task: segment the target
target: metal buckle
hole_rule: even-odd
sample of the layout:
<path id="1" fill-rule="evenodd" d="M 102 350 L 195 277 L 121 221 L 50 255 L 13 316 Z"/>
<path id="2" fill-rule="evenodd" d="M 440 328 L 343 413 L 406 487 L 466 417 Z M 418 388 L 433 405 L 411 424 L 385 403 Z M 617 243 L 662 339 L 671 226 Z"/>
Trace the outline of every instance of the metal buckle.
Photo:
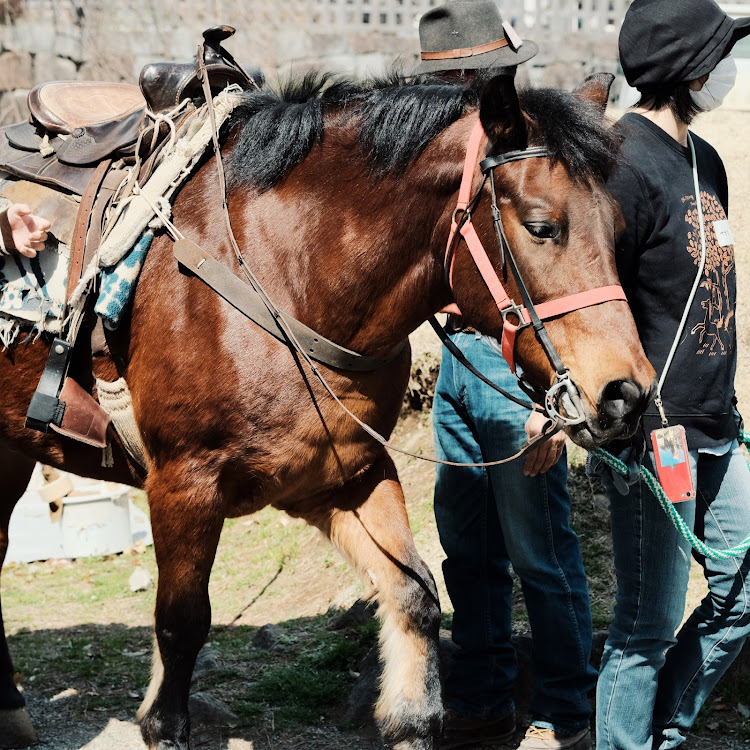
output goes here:
<path id="1" fill-rule="evenodd" d="M 583 407 L 578 390 L 566 371 L 562 375 L 558 373 L 555 382 L 545 394 L 545 409 L 550 418 L 559 419 L 566 425 L 575 425 L 585 422 L 585 417 Z"/>
<path id="2" fill-rule="evenodd" d="M 510 325 L 514 326 L 517 330 L 521 330 L 527 326 L 531 325 L 531 321 L 526 321 L 523 316 L 524 307 L 515 303 L 511 299 L 511 304 L 499 311 L 502 315 L 504 326 L 509 315 L 513 315 L 519 320 L 518 324 L 517 324 L 510 320 Z"/>
<path id="3" fill-rule="evenodd" d="M 463 209 L 457 207 L 453 212 L 452 217 L 452 223 L 457 225 L 460 228 L 463 224 L 471 222 L 472 215 L 471 210 L 467 207 Z M 461 222 L 459 223 L 458 219 L 459 213 L 461 216 Z"/>

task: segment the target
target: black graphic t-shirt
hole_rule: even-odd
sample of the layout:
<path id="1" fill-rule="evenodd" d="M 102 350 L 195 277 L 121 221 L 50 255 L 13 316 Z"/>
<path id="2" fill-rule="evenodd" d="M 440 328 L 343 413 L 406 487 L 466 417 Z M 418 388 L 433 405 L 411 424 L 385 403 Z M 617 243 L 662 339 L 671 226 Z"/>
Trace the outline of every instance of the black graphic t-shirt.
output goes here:
<path id="1" fill-rule="evenodd" d="M 690 149 L 681 145 L 653 122 L 635 113 L 627 113 L 617 125 L 625 136 L 621 161 L 607 185 L 621 205 L 627 227 L 616 248 L 619 275 L 631 307 L 646 354 L 660 377 L 701 262 L 701 242 Z M 728 195 L 726 173 L 720 157 L 708 143 L 691 133 L 696 153 L 706 241 L 706 264 L 677 350 L 662 389 L 662 398 L 670 424 L 684 424 L 690 448 L 711 448 L 725 443 L 738 436 L 733 410 L 736 351 L 735 319 L 736 285 L 733 240 L 728 221 Z M 647 432 L 661 425 L 653 403 L 643 419 Z"/>

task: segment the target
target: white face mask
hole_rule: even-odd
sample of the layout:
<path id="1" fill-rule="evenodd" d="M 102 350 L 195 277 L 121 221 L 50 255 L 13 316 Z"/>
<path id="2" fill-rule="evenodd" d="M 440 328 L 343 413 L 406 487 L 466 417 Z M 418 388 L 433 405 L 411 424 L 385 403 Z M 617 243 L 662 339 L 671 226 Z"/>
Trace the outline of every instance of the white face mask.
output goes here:
<path id="1" fill-rule="evenodd" d="M 704 111 L 710 111 L 720 106 L 725 98 L 735 85 L 737 74 L 737 66 L 735 60 L 730 56 L 721 60 L 711 73 L 701 89 L 697 91 L 690 91 L 690 95 L 694 103 Z"/>

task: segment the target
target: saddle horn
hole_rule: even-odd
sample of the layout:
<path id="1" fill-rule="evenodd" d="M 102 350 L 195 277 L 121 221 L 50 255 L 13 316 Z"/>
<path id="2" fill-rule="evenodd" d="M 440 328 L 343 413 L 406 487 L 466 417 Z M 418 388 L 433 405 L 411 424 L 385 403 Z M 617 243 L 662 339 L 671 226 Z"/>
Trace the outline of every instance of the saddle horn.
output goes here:
<path id="1" fill-rule="evenodd" d="M 261 70 L 256 66 L 250 66 L 246 71 L 223 46 L 222 42 L 234 35 L 235 28 L 228 25 L 217 25 L 204 30 L 203 39 L 192 62 L 184 63 L 160 62 L 148 64 L 142 69 L 139 80 L 140 88 L 152 112 L 158 112 L 174 108 L 185 98 L 198 99 L 202 98 L 202 89 L 199 77 L 199 68 L 198 63 L 201 55 L 207 71 L 212 91 L 217 92 L 232 83 L 238 83 L 243 89 L 261 88 L 265 82 L 265 78 Z"/>

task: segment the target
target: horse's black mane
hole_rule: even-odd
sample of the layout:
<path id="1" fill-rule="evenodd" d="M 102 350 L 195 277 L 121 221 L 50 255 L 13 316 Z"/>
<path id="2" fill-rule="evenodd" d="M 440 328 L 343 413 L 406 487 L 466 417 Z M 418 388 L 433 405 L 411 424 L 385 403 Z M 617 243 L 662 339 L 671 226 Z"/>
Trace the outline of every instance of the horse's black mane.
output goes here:
<path id="1" fill-rule="evenodd" d="M 246 93 L 230 119 L 237 134 L 234 147 L 226 159 L 229 188 L 250 184 L 262 192 L 274 186 L 324 138 L 324 115 L 334 113 L 343 118 L 356 118 L 359 128 L 359 146 L 370 162 L 372 176 L 377 177 L 405 167 L 421 153 L 430 141 L 467 111 L 477 108 L 483 82 L 479 80 L 471 86 L 426 79 L 408 80 L 397 74 L 363 83 L 316 72 L 286 83 L 277 91 L 270 89 Z M 519 91 L 520 106 L 537 124 L 537 140 L 551 152 L 553 160 L 562 162 L 573 178 L 583 180 L 607 175 L 613 166 L 618 146 L 615 136 L 594 110 L 593 105 L 558 90 L 526 88 Z"/>
<path id="2" fill-rule="evenodd" d="M 554 162 L 561 162 L 573 179 L 585 181 L 594 178 L 606 179 L 615 166 L 622 138 L 602 117 L 596 106 L 569 93 L 550 88 L 526 88 L 518 91 L 521 109 L 536 123 L 541 143 L 550 153 Z"/>

